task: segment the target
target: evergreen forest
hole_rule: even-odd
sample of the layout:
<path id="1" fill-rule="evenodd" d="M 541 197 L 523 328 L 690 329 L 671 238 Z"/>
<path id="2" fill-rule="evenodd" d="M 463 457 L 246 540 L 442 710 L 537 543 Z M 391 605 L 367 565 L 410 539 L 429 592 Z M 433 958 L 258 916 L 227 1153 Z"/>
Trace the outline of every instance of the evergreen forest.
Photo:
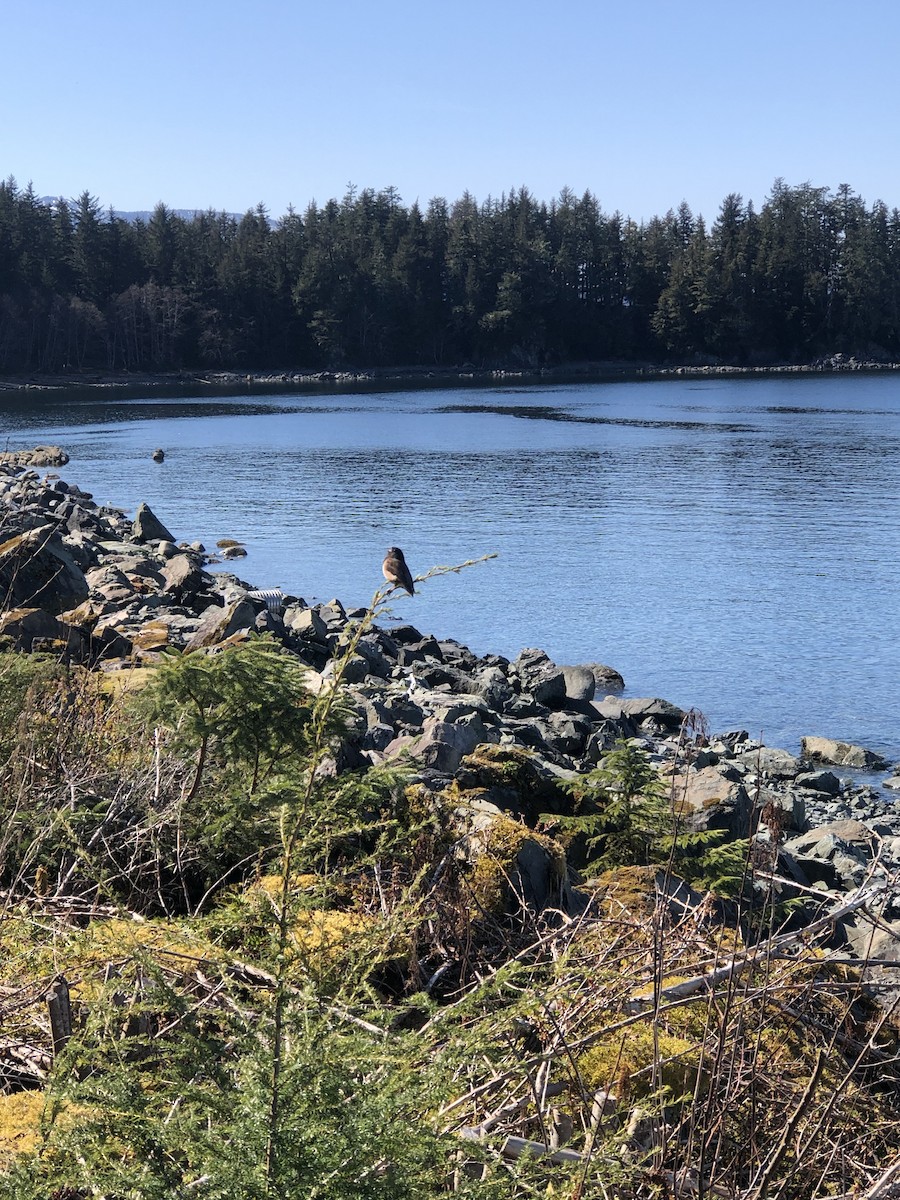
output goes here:
<path id="1" fill-rule="evenodd" d="M 604 212 L 595 196 L 565 190 L 549 205 L 522 189 L 479 203 L 472 196 L 405 205 L 396 191 L 349 188 L 345 196 L 273 219 L 261 204 L 241 217 L 207 210 L 187 219 L 160 202 L 146 221 L 120 218 L 86 191 L 75 200 L 46 202 L 10 178 L 0 185 L 0 373 L 246 369 L 306 369 L 459 366 L 533 368 L 609 362 L 753 365 L 807 363 L 839 353 L 880 361 L 900 358 L 900 210 L 864 200 L 845 185 L 836 189 L 777 181 L 759 210 L 736 194 L 727 195 L 711 225 L 685 204 L 642 223 Z"/>

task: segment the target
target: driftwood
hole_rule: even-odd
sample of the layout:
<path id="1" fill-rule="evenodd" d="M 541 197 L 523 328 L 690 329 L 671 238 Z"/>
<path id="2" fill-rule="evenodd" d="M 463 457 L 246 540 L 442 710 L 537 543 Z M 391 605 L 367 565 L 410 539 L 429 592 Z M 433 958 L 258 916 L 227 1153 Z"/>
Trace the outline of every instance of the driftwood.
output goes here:
<path id="1" fill-rule="evenodd" d="M 513 1161 L 527 1154 L 544 1158 L 556 1165 L 579 1163 L 584 1160 L 584 1155 L 578 1151 L 567 1149 L 554 1149 L 544 1143 L 519 1137 L 507 1136 L 500 1148 L 501 1156 Z M 457 1132 L 464 1140 L 481 1141 L 483 1135 L 476 1127 L 466 1127 Z"/>
<path id="2" fill-rule="evenodd" d="M 10 1039 L 2 1039 L 0 1043 L 0 1080 L 19 1088 L 38 1086 L 46 1080 L 52 1065 L 52 1057 L 47 1051 L 37 1046 Z"/>
<path id="3" fill-rule="evenodd" d="M 844 916 L 859 909 L 884 891 L 884 885 L 877 884 L 858 890 L 822 917 L 797 931 L 777 935 L 756 944 L 748 951 L 734 956 L 721 966 L 709 972 L 661 989 L 654 995 L 634 997 L 628 1004 L 628 1012 L 642 1013 L 654 1008 L 657 1004 L 683 1000 L 703 992 L 713 991 L 719 985 L 737 977 L 790 946 L 805 943 L 815 934 L 825 929 Z M 827 956 L 821 960 L 823 964 L 830 960 Z"/>

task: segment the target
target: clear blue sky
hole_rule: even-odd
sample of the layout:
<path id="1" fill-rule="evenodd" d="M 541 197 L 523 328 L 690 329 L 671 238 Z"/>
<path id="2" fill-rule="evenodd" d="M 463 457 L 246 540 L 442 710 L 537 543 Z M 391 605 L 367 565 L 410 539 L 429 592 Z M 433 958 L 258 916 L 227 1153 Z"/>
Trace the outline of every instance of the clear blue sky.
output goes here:
<path id="1" fill-rule="evenodd" d="M 4 6 L 0 118 L 0 175 L 32 182 L 39 195 L 76 195 L 85 189 L 120 210 L 148 209 L 161 199 L 173 207 L 243 211 L 262 201 L 272 214 L 344 194 L 348 182 L 377 189 L 393 184 L 405 203 L 441 195 L 451 200 L 467 189 L 480 200 L 525 185 L 540 199 L 551 200 L 563 186 L 594 192 L 604 209 L 644 219 L 686 201 L 710 220 L 729 191 L 761 203 L 776 177 L 834 188 L 846 182 L 866 199 L 900 207 L 900 88 L 897 84 L 900 16 L 898 0 L 757 0 L 591 0 L 457 0 L 442 4 L 404 0 L 217 0 L 117 0 L 32 0 Z"/>

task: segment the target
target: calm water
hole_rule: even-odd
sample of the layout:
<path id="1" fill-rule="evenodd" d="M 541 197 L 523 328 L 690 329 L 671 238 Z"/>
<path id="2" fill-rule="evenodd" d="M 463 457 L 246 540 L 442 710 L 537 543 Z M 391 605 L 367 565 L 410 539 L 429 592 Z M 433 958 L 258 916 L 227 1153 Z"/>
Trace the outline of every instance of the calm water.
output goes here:
<path id="1" fill-rule="evenodd" d="M 414 573 L 496 551 L 498 559 L 427 584 L 420 595 L 396 601 L 395 614 L 427 631 L 512 657 L 524 646 L 539 646 L 558 662 L 603 661 L 622 671 L 631 695 L 656 695 L 703 710 L 715 730 L 739 726 L 794 750 L 805 733 L 855 740 L 900 759 L 897 689 L 900 679 L 900 378 L 862 377 L 596 384 L 349 394 L 51 402 L 0 397 L 0 446 L 25 447 L 45 440 L 63 445 L 72 457 L 62 476 L 131 513 L 146 500 L 180 540 L 238 538 L 250 554 L 232 568 L 256 587 L 278 586 L 312 600 L 339 596 L 346 604 L 366 604 L 380 581 L 380 559 L 390 543 L 402 546 Z M 156 445 L 167 451 L 164 465 L 149 460 Z"/>

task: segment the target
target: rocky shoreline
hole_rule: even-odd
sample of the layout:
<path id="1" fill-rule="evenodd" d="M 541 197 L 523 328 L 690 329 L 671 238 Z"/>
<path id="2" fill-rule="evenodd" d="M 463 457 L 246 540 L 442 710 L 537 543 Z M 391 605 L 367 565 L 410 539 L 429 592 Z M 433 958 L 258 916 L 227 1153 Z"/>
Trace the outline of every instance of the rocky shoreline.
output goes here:
<path id="1" fill-rule="evenodd" d="M 288 368 L 281 370 L 187 370 L 145 373 L 86 371 L 75 374 L 46 375 L 38 374 L 0 379 L 0 393 L 18 394 L 99 391 L 151 392 L 159 390 L 208 389 L 227 394 L 241 394 L 249 390 L 268 389 L 316 390 L 349 387 L 425 388 L 440 386 L 478 385 L 513 380 L 525 383 L 580 381 L 648 381 L 675 378 L 726 378 L 821 375 L 835 373 L 880 373 L 900 371 L 900 362 L 863 359 L 838 353 L 806 363 L 775 363 L 743 365 L 704 361 L 676 364 L 641 362 L 592 362 L 540 367 L 503 366 L 481 367 L 470 364 L 448 367 L 412 367 L 318 370 Z"/>
<path id="2" fill-rule="evenodd" d="M 524 818 L 522 791 L 504 787 L 495 768 L 498 754 L 516 755 L 534 802 L 547 805 L 564 781 L 595 768 L 621 739 L 636 739 L 670 780 L 693 829 L 722 829 L 733 839 L 753 835 L 765 842 L 778 825 L 779 869 L 803 888 L 847 891 L 871 881 L 889 884 L 900 869 L 900 809 L 890 791 L 900 786 L 896 776 L 880 787 L 855 782 L 854 770 L 887 771 L 890 765 L 858 746 L 805 737 L 801 756 L 754 742 L 743 729 L 707 735 L 693 715 L 659 698 L 623 698 L 624 682 L 614 669 L 601 664 L 555 665 L 541 649 L 525 649 L 512 661 L 498 655 L 477 656 L 455 640 L 434 638 L 408 624 L 372 628 L 363 634 L 342 675 L 353 719 L 333 769 L 360 768 L 409 756 L 423 784 L 436 792 L 452 785 L 476 795 L 485 817 L 506 812 Z M 336 657 L 365 610 L 346 610 L 338 600 L 310 606 L 301 597 L 258 591 L 234 575 L 207 570 L 213 560 L 200 543 L 177 545 L 163 523 L 143 504 L 132 519 L 120 510 L 97 505 L 89 494 L 52 473 L 40 475 L 35 462 L 65 464 L 65 454 L 53 446 L 0 461 L 0 645 L 23 652 L 46 651 L 107 674 L 111 686 L 129 687 L 169 649 L 210 652 L 266 631 L 309 667 L 313 686 L 320 686 L 334 673 Z M 900 916 L 886 898 L 883 920 Z"/>

